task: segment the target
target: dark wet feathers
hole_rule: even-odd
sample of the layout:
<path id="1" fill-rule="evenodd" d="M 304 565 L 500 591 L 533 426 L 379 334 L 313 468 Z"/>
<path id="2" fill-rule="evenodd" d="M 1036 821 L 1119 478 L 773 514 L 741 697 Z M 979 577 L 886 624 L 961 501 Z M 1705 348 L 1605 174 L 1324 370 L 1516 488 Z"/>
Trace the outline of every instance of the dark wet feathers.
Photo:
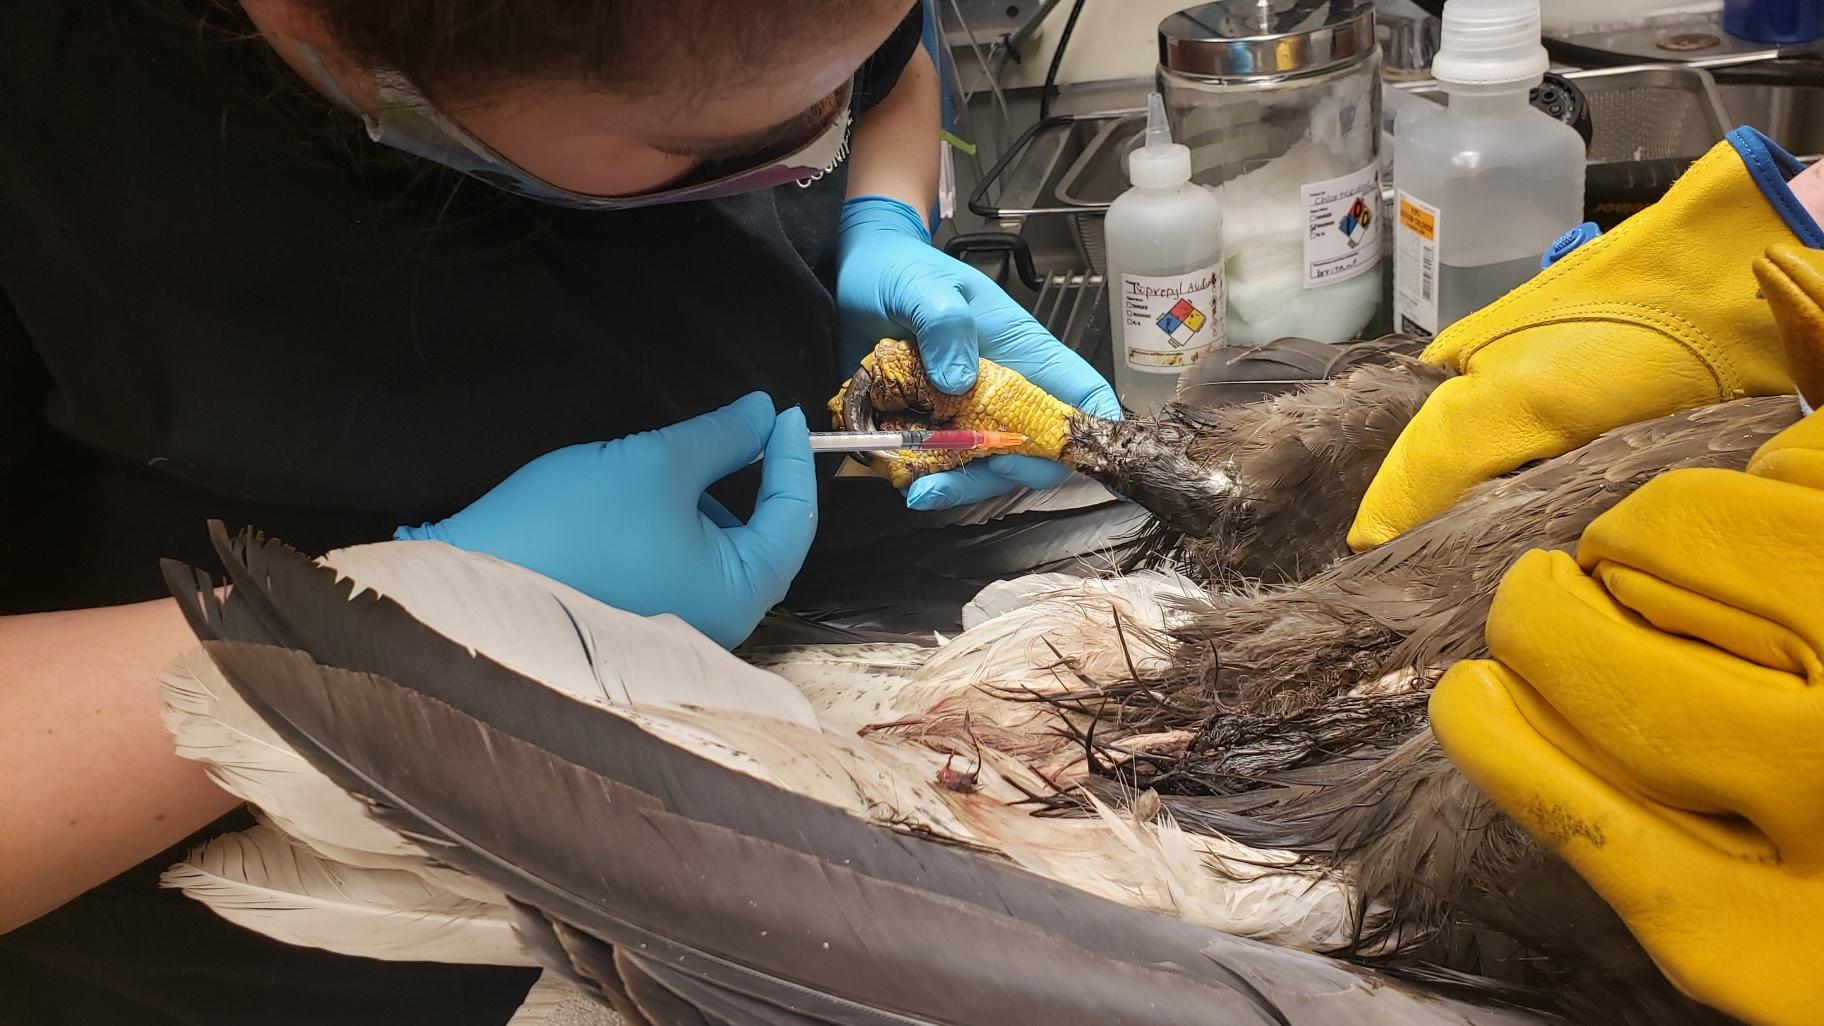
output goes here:
<path id="1" fill-rule="evenodd" d="M 1172 669 L 1142 684 L 1160 699 L 1154 715 L 1134 718 L 1135 732 L 1190 727 L 1198 737 L 1180 756 L 1135 762 L 1121 786 L 1159 789 L 1165 807 L 1187 827 L 1350 867 L 1366 898 L 1395 912 L 1364 931 L 1353 953 L 1401 965 L 1491 975 L 1547 994 L 1560 1011 L 1599 1014 L 1599 1021 L 1648 1023 L 1724 1021 L 1673 992 L 1612 913 L 1575 874 L 1501 815 L 1441 754 L 1424 723 L 1424 694 L 1450 662 L 1486 655 L 1482 632 L 1495 587 L 1512 562 L 1530 548 L 1573 549 L 1586 524 L 1652 477 L 1678 467 L 1741 467 L 1760 444 L 1798 418 L 1791 399 L 1768 397 L 1699 409 L 1614 430 L 1581 449 L 1480 487 L 1457 506 L 1374 551 L 1341 559 L 1296 583 L 1267 590 L 1243 585 L 1213 596 L 1209 609 L 1180 631 Z M 1283 492 L 1259 483 L 1249 486 L 1253 515 L 1238 514 L 1227 535 L 1179 542 L 1191 567 L 1233 558 L 1256 574 L 1262 566 L 1245 555 L 1271 525 L 1258 511 L 1270 508 L 1339 539 L 1371 474 L 1332 471 L 1328 460 L 1350 461 L 1319 443 L 1243 446 L 1216 437 L 1205 450 L 1239 465 L 1251 450 L 1256 481 L 1288 482 Z M 1436 375 L 1399 383 L 1399 366 L 1369 369 L 1277 402 L 1234 411 L 1229 419 L 1277 439 L 1366 403 L 1359 389 L 1372 377 L 1395 415 L 1435 385 Z M 1396 415 L 1360 420 L 1370 471 L 1405 421 Z M 1274 543 L 1322 560 L 1321 543 Z"/>

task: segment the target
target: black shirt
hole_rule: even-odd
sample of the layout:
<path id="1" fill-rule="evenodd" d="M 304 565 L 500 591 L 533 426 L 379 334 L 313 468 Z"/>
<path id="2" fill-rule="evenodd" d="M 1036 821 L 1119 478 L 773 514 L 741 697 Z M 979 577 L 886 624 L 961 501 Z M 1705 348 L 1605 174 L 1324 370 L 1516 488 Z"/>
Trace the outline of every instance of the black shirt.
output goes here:
<path id="1" fill-rule="evenodd" d="M 159 596 L 158 557 L 208 560 L 201 525 L 207 515 L 253 524 L 308 551 L 386 537 L 395 525 L 448 516 L 544 451 L 670 424 L 761 388 L 816 415 L 838 378 L 827 256 L 847 175 L 718 201 L 617 212 L 574 211 L 531 202 L 368 142 L 359 123 L 301 85 L 244 23 L 225 22 L 234 0 L 29 0 L 10 9 L 0 46 L 0 287 L 9 309 L 0 309 L 0 533 L 13 549 L 0 588 L 0 612 L 113 603 Z M 889 90 L 919 36 L 914 15 L 862 71 L 857 101 L 862 109 Z"/>
<path id="2" fill-rule="evenodd" d="M 813 184 L 706 202 L 622 212 L 578 211 L 537 204 L 370 144 L 358 122 L 302 86 L 252 32 L 232 0 L 25 0 L 10 6 L 0 41 L 0 534 L 8 553 L 0 581 L 0 614 L 158 598 L 161 556 L 210 567 L 204 520 L 254 525 L 309 552 L 388 537 L 395 526 L 450 515 L 535 456 L 573 442 L 606 439 L 675 422 L 761 388 L 816 415 L 838 377 L 828 252 L 847 179 L 842 169 Z M 532 977 L 527 971 L 375 963 L 287 947 L 238 929 L 153 882 L 175 850 L 0 940 L 0 1022 L 33 1026 L 136 1024 L 455 1024 L 504 1022 Z M 858 74 L 857 113 L 889 92 L 919 40 L 917 9 Z"/>

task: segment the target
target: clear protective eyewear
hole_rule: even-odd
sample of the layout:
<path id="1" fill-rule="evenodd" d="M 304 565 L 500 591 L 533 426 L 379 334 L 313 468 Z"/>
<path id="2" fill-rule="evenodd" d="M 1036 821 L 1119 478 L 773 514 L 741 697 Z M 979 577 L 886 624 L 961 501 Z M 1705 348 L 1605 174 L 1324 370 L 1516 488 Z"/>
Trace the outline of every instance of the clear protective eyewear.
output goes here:
<path id="1" fill-rule="evenodd" d="M 439 109 L 401 73 L 386 68 L 374 72 L 380 110 L 377 114 L 365 112 L 338 87 L 314 49 L 304 46 L 303 57 L 337 103 L 361 117 L 372 141 L 441 164 L 514 194 L 547 203 L 589 209 L 629 209 L 709 199 L 765 190 L 793 182 L 805 188 L 835 169 L 847 157 L 852 119 L 852 83 L 843 88 L 837 113 L 811 138 L 789 141 L 759 154 L 744 168 L 642 194 L 627 196 L 603 196 L 576 192 L 549 183 L 504 157 Z"/>

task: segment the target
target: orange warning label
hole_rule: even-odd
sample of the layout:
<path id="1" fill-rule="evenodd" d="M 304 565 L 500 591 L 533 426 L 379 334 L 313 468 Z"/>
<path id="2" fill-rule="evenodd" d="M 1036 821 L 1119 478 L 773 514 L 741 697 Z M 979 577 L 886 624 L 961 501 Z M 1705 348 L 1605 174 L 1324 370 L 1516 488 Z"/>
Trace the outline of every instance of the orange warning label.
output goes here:
<path id="1" fill-rule="evenodd" d="M 1419 207 L 1402 194 L 1399 205 L 1399 216 L 1401 225 L 1428 241 L 1435 241 L 1436 233 L 1436 221 L 1434 212 Z"/>

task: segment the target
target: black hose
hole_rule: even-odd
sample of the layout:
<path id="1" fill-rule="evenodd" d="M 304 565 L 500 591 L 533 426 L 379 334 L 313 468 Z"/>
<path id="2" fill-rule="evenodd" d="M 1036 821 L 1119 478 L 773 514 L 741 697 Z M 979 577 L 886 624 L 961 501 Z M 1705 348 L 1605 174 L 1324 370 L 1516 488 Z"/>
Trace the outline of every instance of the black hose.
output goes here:
<path id="1" fill-rule="evenodd" d="M 1051 100 L 1056 88 L 1056 81 L 1064 54 L 1085 4 L 1086 0 L 1074 0 L 1073 4 L 1052 55 L 1040 94 L 1039 117 L 1041 121 L 1049 117 Z"/>

